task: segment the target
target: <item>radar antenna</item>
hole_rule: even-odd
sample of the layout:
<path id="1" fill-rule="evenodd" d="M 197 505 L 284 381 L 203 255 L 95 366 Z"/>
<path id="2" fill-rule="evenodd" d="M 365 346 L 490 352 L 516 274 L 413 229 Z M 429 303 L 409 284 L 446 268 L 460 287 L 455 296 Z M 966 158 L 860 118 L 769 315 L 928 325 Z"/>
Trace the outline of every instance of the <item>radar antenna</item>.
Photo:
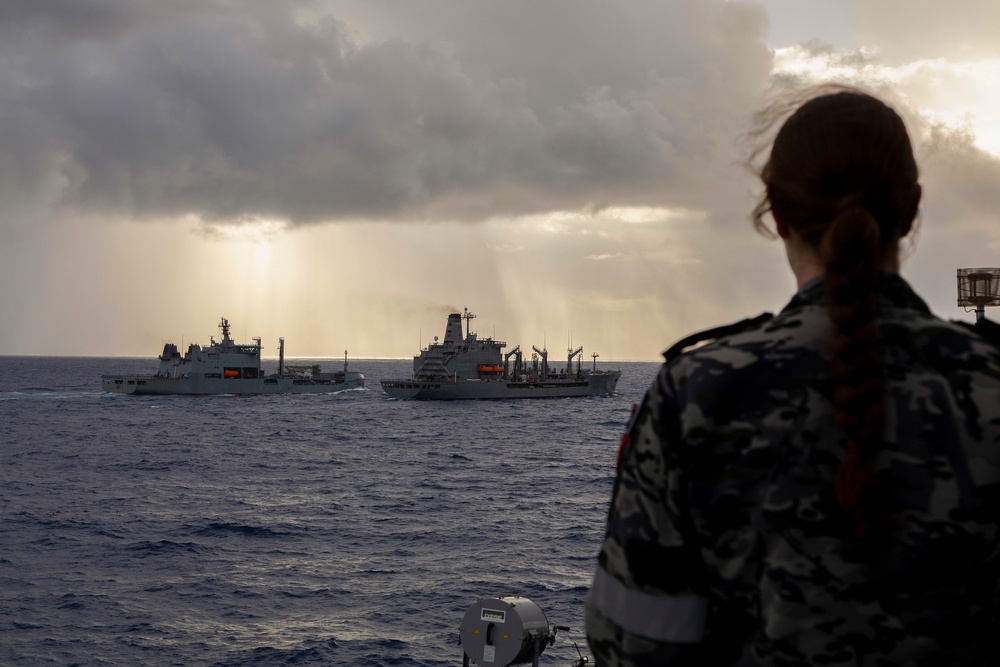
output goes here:
<path id="1" fill-rule="evenodd" d="M 967 308 L 971 306 L 975 308 L 977 324 L 985 319 L 985 306 L 1000 306 L 1000 268 L 966 268 L 957 270 L 958 298 L 958 306 Z"/>

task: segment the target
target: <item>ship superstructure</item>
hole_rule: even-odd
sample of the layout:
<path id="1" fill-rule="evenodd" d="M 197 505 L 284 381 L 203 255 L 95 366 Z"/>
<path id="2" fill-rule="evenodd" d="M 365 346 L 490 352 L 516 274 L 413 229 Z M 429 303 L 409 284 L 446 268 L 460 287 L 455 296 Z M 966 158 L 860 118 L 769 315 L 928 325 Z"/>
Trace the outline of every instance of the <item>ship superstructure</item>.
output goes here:
<path id="1" fill-rule="evenodd" d="M 440 344 L 436 335 L 433 343 L 414 357 L 412 378 L 383 379 L 380 384 L 387 395 L 397 398 L 435 400 L 574 397 L 610 394 L 614 392 L 621 372 L 598 370 L 596 360 L 599 355 L 593 354 L 593 369 L 582 368 L 582 347 L 568 350 L 566 368 L 550 367 L 547 350 L 532 346 L 530 361 L 525 359 L 519 345 L 505 353 L 506 343 L 489 337 L 481 338 L 471 331 L 470 321 L 476 317 L 466 309 L 461 313 L 453 313 L 448 316 L 444 340 Z"/>
<path id="2" fill-rule="evenodd" d="M 102 375 L 102 389 L 108 392 L 128 394 L 259 394 L 282 393 L 327 393 L 364 387 L 364 374 L 349 370 L 346 351 L 343 370 L 324 372 L 319 365 L 305 366 L 286 366 L 284 362 L 284 338 L 279 339 L 279 365 L 277 374 L 265 375 L 261 365 L 261 338 L 253 338 L 251 343 L 237 343 L 230 337 L 230 326 L 227 318 L 222 318 L 219 326 L 222 330 L 222 340 L 217 342 L 211 337 L 209 346 L 191 344 L 182 356 L 175 343 L 166 343 L 159 358 L 159 366 L 155 375 Z"/>

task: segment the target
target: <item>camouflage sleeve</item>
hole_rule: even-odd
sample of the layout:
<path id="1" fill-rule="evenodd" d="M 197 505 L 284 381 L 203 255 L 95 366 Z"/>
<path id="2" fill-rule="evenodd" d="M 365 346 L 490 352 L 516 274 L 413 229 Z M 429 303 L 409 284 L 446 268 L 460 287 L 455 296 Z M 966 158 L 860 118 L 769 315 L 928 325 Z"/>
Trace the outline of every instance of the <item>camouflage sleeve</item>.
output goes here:
<path id="1" fill-rule="evenodd" d="M 619 468 L 611 501 L 605 538 L 598 559 L 598 565 L 586 605 L 586 627 L 590 648 L 599 666 L 685 664 L 701 653 L 709 604 L 703 564 L 687 514 L 676 451 L 671 442 L 678 438 L 679 428 L 669 378 L 665 370 L 646 394 L 627 431 L 619 457 Z"/>

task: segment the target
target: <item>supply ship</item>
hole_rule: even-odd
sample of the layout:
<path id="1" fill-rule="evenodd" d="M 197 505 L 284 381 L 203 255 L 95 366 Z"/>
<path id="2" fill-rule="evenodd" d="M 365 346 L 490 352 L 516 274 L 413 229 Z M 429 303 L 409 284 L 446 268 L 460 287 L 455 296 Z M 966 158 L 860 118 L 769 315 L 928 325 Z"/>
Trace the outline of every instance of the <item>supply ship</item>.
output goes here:
<path id="1" fill-rule="evenodd" d="M 577 397 L 612 394 L 615 389 L 622 371 L 597 370 L 597 353 L 593 354 L 593 369 L 582 368 L 582 347 L 569 351 L 565 369 L 555 369 L 549 366 L 547 350 L 534 348 L 530 363 L 525 362 L 520 346 L 504 354 L 506 343 L 490 338 L 481 339 L 470 331 L 469 323 L 475 316 L 466 309 L 461 313 L 449 314 L 443 344 L 435 336 L 434 343 L 414 357 L 412 378 L 380 380 L 386 394 L 392 398 L 432 400 L 535 398 Z M 466 330 L 463 338 L 463 319 L 466 323 Z"/>
<path id="2" fill-rule="evenodd" d="M 280 338 L 278 373 L 266 375 L 261 368 L 261 338 L 253 338 L 252 344 L 236 344 L 230 336 L 230 326 L 227 318 L 222 318 L 219 326 L 222 330 L 222 341 L 216 342 L 212 336 L 207 347 L 191 343 L 183 357 L 174 343 L 166 343 L 159 358 L 159 367 L 156 375 L 102 375 L 103 391 L 124 394 L 153 395 L 186 394 L 191 395 L 226 394 L 280 394 L 329 393 L 364 387 L 365 376 L 361 373 L 349 371 L 346 352 L 343 370 L 324 372 L 319 365 L 305 366 L 284 365 L 284 339 Z"/>

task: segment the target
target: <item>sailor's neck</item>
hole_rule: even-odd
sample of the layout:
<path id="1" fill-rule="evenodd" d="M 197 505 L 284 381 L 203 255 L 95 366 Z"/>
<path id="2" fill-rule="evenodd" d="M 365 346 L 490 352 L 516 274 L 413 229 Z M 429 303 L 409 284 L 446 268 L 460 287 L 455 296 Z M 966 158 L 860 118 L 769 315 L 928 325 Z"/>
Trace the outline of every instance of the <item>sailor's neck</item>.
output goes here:
<path id="1" fill-rule="evenodd" d="M 796 280 L 798 290 L 808 283 L 825 274 L 826 266 L 819 258 L 816 252 L 812 249 L 796 243 L 789 243 L 786 238 L 785 243 L 786 254 L 789 266 Z M 899 273 L 899 258 L 897 252 L 892 252 L 882 261 L 881 270 L 892 273 Z"/>

